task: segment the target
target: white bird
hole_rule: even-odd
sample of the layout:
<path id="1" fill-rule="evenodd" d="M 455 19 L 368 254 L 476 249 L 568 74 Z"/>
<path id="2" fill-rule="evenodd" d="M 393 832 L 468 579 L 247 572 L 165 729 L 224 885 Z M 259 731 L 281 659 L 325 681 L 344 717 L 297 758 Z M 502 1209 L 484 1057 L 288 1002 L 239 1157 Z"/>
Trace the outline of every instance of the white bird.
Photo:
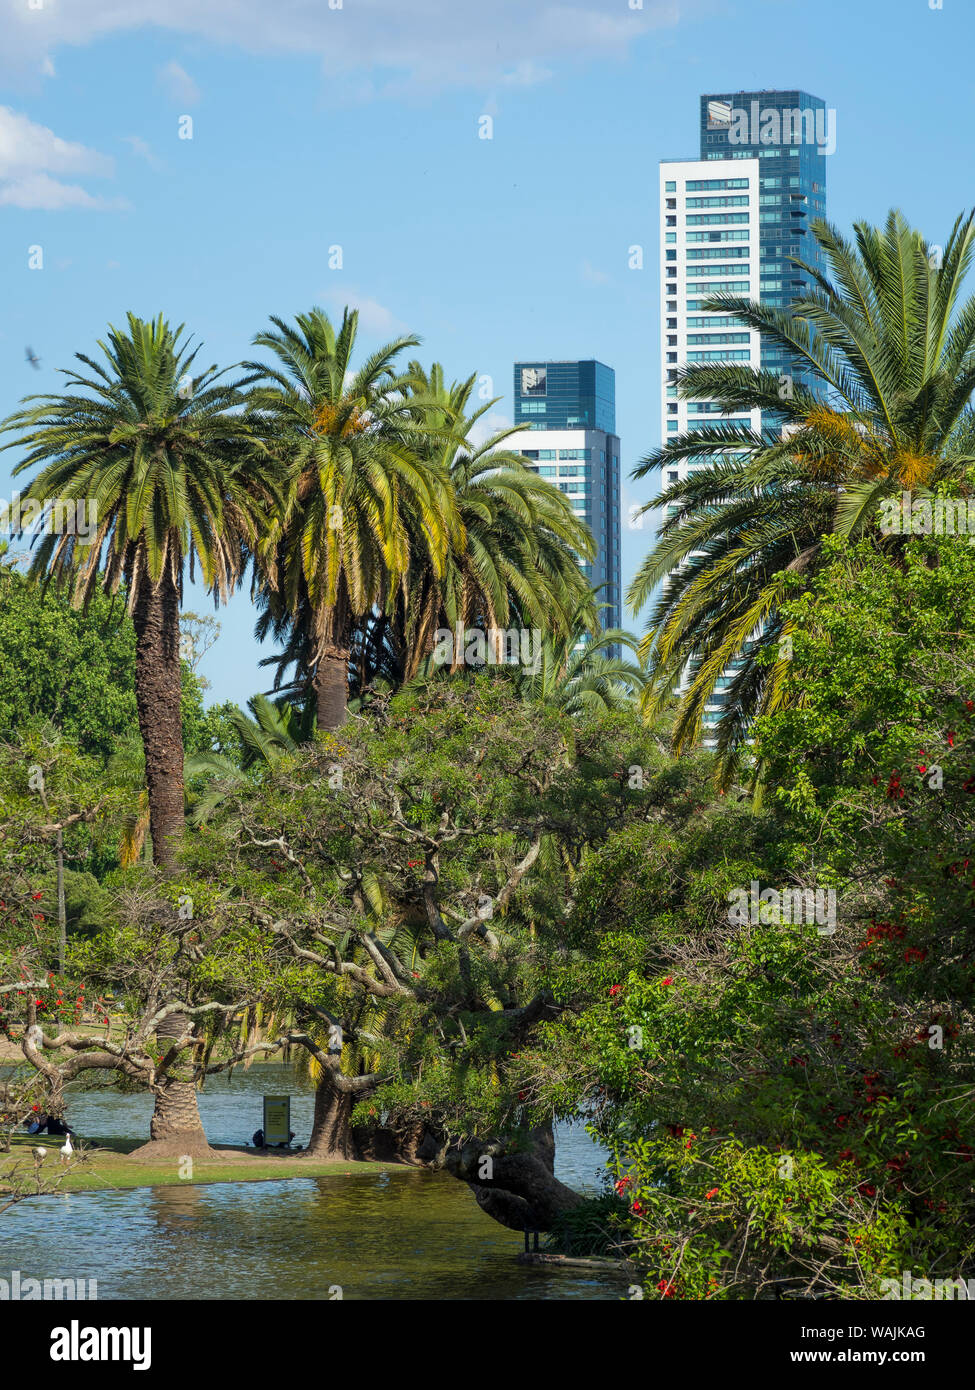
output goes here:
<path id="1" fill-rule="evenodd" d="M 47 1149 L 43 1147 L 37 1147 L 33 1149 L 33 1154 L 38 1161 L 43 1161 L 47 1154 Z"/>
<path id="2" fill-rule="evenodd" d="M 70 1159 L 73 1152 L 71 1144 L 71 1136 L 69 1131 L 66 1138 L 65 1143 L 61 1148 L 60 1151 L 63 1159 Z"/>

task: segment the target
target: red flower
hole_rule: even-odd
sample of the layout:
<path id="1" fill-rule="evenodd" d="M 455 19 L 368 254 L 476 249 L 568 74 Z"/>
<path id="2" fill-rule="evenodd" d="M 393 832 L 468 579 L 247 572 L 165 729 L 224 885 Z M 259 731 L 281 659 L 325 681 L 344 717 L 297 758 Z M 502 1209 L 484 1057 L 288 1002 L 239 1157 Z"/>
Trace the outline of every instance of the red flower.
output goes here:
<path id="1" fill-rule="evenodd" d="M 638 1199 L 631 1204 L 631 1211 L 636 1215 L 640 1215 L 644 1213 L 644 1208 Z"/>
<path id="2" fill-rule="evenodd" d="M 719 1188 L 715 1187 L 708 1191 L 705 1195 L 705 1199 L 709 1201 L 719 1192 Z"/>
<path id="3" fill-rule="evenodd" d="M 37 892 L 32 895 L 32 899 L 36 901 L 41 900 L 43 896 L 42 892 Z"/>
<path id="4" fill-rule="evenodd" d="M 673 977 L 669 976 L 664 978 L 662 982 L 663 987 L 667 987 L 673 985 Z"/>
<path id="5" fill-rule="evenodd" d="M 44 1001 L 38 998 L 35 1002 L 35 1006 L 42 1009 L 44 1005 Z"/>
<path id="6" fill-rule="evenodd" d="M 621 988 L 620 984 L 614 984 L 609 991 L 610 996 L 615 996 L 620 992 Z"/>
<path id="7" fill-rule="evenodd" d="M 620 1179 L 615 1184 L 615 1189 L 618 1195 L 622 1195 L 625 1191 L 627 1187 L 631 1185 L 632 1181 L 632 1177 L 628 1175 Z"/>

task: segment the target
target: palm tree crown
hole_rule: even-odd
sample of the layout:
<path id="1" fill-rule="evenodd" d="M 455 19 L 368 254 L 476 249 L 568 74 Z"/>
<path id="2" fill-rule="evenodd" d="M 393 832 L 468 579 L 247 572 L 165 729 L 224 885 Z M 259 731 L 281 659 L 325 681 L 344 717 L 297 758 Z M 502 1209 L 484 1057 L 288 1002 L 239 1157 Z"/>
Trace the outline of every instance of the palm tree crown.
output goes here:
<path id="1" fill-rule="evenodd" d="M 85 604 L 100 583 L 110 593 L 123 585 L 136 630 L 136 691 L 146 762 L 153 850 L 158 863 L 170 863 L 183 820 L 182 745 L 180 718 L 179 612 L 186 566 L 193 579 L 196 568 L 218 602 L 226 599 L 240 577 L 248 549 L 257 544 L 261 515 L 274 498 L 273 475 L 251 466 L 258 435 L 238 384 L 227 383 L 213 366 L 191 376 L 198 350 L 161 317 L 146 322 L 129 313 L 126 330 L 111 327 L 100 347 L 104 362 L 77 353 L 87 371 L 65 370 L 70 390 L 64 394 L 29 397 L 1 428 L 17 436 L 2 447 L 27 450 L 13 472 L 39 468 L 23 497 L 41 506 L 48 529 L 37 536 L 31 572 L 70 586 L 74 603 Z M 84 507 L 84 526 L 56 526 L 57 507 L 67 500 Z"/>
<path id="2" fill-rule="evenodd" d="M 287 495 L 283 514 L 274 523 L 261 558 L 267 625 L 285 626 L 301 613 L 308 624 L 309 654 L 320 727 L 335 728 L 343 721 L 348 691 L 348 663 L 353 624 L 376 608 L 389 607 L 419 548 L 439 576 L 447 547 L 459 525 L 443 473 L 427 461 L 419 447 L 424 432 L 406 404 L 410 380 L 395 369 L 398 353 L 419 341 L 407 336 L 384 345 L 353 370 L 358 314 L 346 309 L 338 333 L 321 308 L 298 316 L 293 326 L 273 317 L 274 329 L 257 335 L 254 342 L 271 353 L 273 364 L 248 363 L 260 377 L 251 401 L 276 433 L 287 471 Z"/>
<path id="3" fill-rule="evenodd" d="M 774 372 L 715 364 L 687 367 L 678 374 L 682 397 L 717 401 L 725 413 L 762 410 L 761 430 L 726 423 L 680 436 L 642 460 L 635 477 L 687 459 L 699 465 L 646 505 L 667 509 L 657 544 L 632 581 L 627 600 L 636 613 L 662 583 L 642 646 L 652 677 L 643 703 L 652 716 L 686 678 L 673 736 L 677 750 L 695 742 L 717 683 L 732 668 L 725 709 L 717 727 L 720 777 L 729 778 L 756 714 L 773 710 L 782 698 L 787 659 L 780 605 L 790 575 L 809 576 L 819 562 L 823 535 L 833 531 L 854 535 L 870 527 L 885 496 L 903 489 L 962 486 L 973 457 L 958 448 L 959 426 L 975 385 L 975 297 L 961 303 L 961 288 L 975 249 L 974 214 L 958 219 L 942 254 L 930 246 L 893 211 L 882 229 L 857 223 L 852 244 L 822 220 L 811 227 L 829 263 L 829 276 L 802 263 L 817 287 L 786 310 L 721 294 L 706 301 L 705 309 L 734 317 L 789 352 L 802 368 L 804 381 L 784 381 Z"/>

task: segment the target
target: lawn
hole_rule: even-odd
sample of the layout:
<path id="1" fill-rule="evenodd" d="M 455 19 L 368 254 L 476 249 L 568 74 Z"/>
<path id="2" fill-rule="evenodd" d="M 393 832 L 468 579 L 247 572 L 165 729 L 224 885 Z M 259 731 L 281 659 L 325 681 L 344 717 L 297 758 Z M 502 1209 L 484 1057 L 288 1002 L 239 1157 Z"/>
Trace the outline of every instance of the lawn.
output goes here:
<path id="1" fill-rule="evenodd" d="M 58 1186 L 60 1191 L 76 1191 L 250 1181 L 263 1181 L 326 1175 L 351 1175 L 373 1172 L 414 1171 L 409 1165 L 364 1161 L 315 1161 L 302 1154 L 270 1156 L 234 1146 L 212 1146 L 225 1157 L 210 1161 L 194 1158 L 190 1174 L 180 1177 L 180 1163 L 173 1159 L 152 1163 L 129 1156 L 142 1141 L 96 1139 L 89 1142 L 71 1161 Z M 0 1155 L 0 1171 L 16 1158 L 30 1159 L 32 1150 L 37 1146 L 48 1149 L 40 1171 L 49 1182 L 62 1173 L 59 1140 L 17 1135 L 12 1137 L 11 1155 Z"/>

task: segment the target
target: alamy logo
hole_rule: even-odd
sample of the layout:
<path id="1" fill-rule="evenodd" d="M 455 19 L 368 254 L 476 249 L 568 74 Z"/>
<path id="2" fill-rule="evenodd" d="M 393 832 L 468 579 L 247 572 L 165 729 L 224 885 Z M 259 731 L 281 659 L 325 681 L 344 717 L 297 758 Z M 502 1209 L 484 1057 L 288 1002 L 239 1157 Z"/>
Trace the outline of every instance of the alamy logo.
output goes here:
<path id="1" fill-rule="evenodd" d="M 970 545 L 975 543 L 975 498 L 916 497 L 906 490 L 898 497 L 886 498 L 881 502 L 879 514 L 881 532 L 885 535 L 953 535 L 968 536 Z"/>
<path id="2" fill-rule="evenodd" d="M 489 665 L 518 665 L 535 674 L 540 670 L 542 646 L 540 629 L 467 629 L 459 625 L 456 629 L 438 629 L 435 634 L 435 648 L 431 658 L 436 666 L 445 664 L 474 666 Z"/>
<path id="3" fill-rule="evenodd" d="M 19 491 L 15 491 L 9 504 L 0 498 L 0 530 L 12 534 L 18 534 L 38 527 L 38 522 L 42 523 L 41 529 L 47 533 L 77 536 L 85 541 L 91 541 L 97 532 L 98 522 L 98 508 L 96 499 L 72 498 L 47 499 L 43 502 L 33 498 L 24 499 Z"/>
<path id="4" fill-rule="evenodd" d="M 740 888 L 729 891 L 727 920 L 731 925 L 786 924 L 816 924 L 819 935 L 832 935 L 836 929 L 836 894 L 834 889 L 804 889 L 796 888 L 781 890 L 770 888 L 761 889 L 758 881 L 752 880 L 749 889 Z"/>
<path id="5" fill-rule="evenodd" d="M 135 1371 L 148 1370 L 151 1365 L 151 1328 L 109 1327 L 81 1326 L 77 1320 L 72 1320 L 69 1326 L 54 1327 L 51 1333 L 50 1360 L 55 1361 L 131 1361 Z"/>
<path id="6" fill-rule="evenodd" d="M 10 1279 L 0 1278 L 0 1301 L 54 1301 L 97 1300 L 97 1281 L 93 1279 L 56 1278 L 23 1276 L 19 1270 L 12 1270 Z"/>
<path id="7" fill-rule="evenodd" d="M 887 1279 L 880 1281 L 882 1292 L 881 1297 L 890 1300 L 919 1301 L 944 1300 L 951 1301 L 975 1300 L 975 1279 L 964 1280 L 960 1277 L 953 1279 L 936 1279 L 932 1281 L 924 1279 L 914 1279 L 912 1271 L 904 1271 L 901 1280 Z"/>
<path id="8" fill-rule="evenodd" d="M 834 108 L 817 107 L 789 108 L 763 107 L 758 100 L 752 100 L 748 109 L 736 107 L 727 102 L 713 101 L 708 103 L 707 127 L 712 130 L 727 129 L 729 144 L 739 146 L 814 145 L 826 156 L 836 151 L 836 112 Z"/>

